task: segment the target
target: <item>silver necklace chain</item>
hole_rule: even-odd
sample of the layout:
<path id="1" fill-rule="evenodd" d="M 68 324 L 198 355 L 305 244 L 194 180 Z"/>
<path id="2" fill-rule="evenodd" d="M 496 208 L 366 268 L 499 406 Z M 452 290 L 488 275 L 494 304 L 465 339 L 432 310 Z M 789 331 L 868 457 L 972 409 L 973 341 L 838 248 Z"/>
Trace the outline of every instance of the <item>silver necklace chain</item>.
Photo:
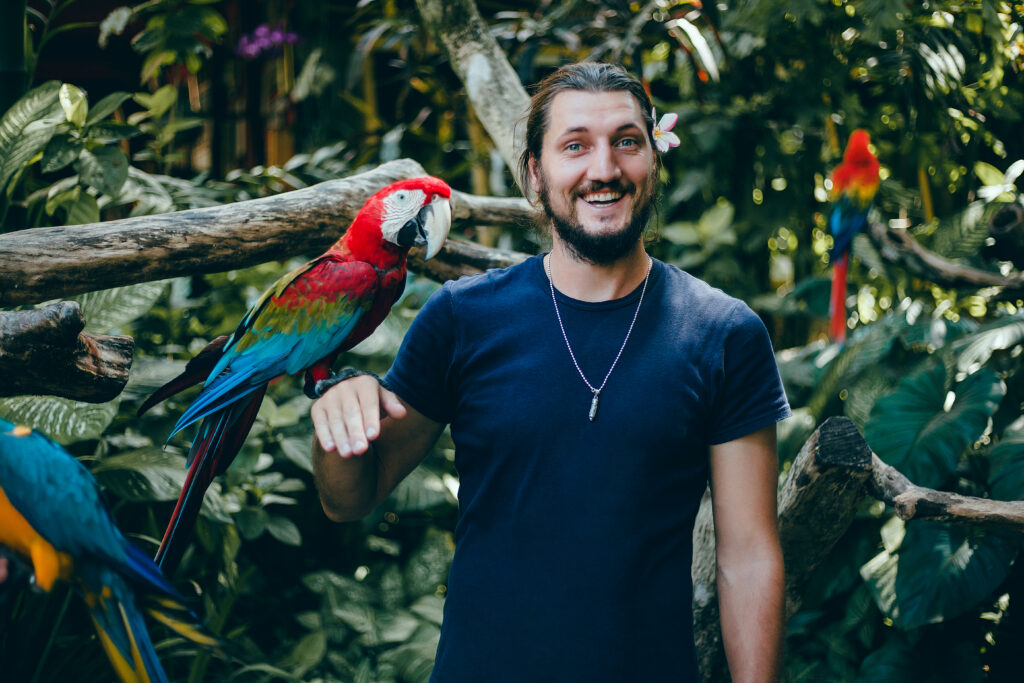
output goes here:
<path id="1" fill-rule="evenodd" d="M 637 307 L 622 344 L 600 386 L 595 388 L 588 380 L 581 369 L 572 349 L 565 330 L 556 299 L 551 272 L 550 255 L 545 263 L 548 280 L 554 308 L 561 332 L 571 359 L 578 373 L 593 395 L 588 415 L 589 421 L 595 421 L 599 402 L 599 397 L 624 350 L 636 321 L 641 307 L 652 267 L 652 258 L 648 256 L 648 266 Z"/>

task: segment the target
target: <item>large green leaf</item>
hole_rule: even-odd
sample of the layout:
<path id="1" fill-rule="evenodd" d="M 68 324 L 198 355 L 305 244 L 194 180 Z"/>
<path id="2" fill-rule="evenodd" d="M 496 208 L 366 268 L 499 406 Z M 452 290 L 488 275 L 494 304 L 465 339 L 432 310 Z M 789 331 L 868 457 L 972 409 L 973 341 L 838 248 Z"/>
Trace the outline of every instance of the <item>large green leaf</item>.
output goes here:
<path id="1" fill-rule="evenodd" d="M 964 450 L 982 435 L 1006 390 L 1002 381 L 991 371 L 983 370 L 967 377 L 956 388 L 955 399 L 948 409 L 944 366 L 937 364 L 902 380 L 894 392 L 876 401 L 865 429 L 865 437 L 874 452 L 886 462 L 900 470 L 918 485 L 936 487 L 942 484 L 955 469 Z"/>
<path id="2" fill-rule="evenodd" d="M 164 292 L 169 280 L 162 280 L 91 292 L 75 296 L 70 299 L 79 303 L 86 321 L 85 331 L 95 333 L 108 333 L 132 322 L 148 311 Z"/>
<path id="3" fill-rule="evenodd" d="M 1024 500 L 1024 418 L 1020 418 L 1004 431 L 999 441 L 988 453 L 990 463 L 988 483 L 991 498 L 999 500 Z"/>
<path id="4" fill-rule="evenodd" d="M 73 124 L 77 128 L 81 128 L 85 123 L 88 110 L 88 101 L 85 92 L 81 89 L 73 85 L 65 83 L 60 87 L 59 94 L 59 101 L 64 112 L 67 120 Z"/>
<path id="5" fill-rule="evenodd" d="M 83 150 L 74 165 L 75 170 L 79 175 L 82 182 L 113 198 L 118 196 L 128 176 L 129 163 L 127 157 L 119 147 L 113 146 L 102 146 L 87 150 Z"/>
<path id="6" fill-rule="evenodd" d="M 78 156 L 82 147 L 80 139 L 67 134 L 59 134 L 52 137 L 46 146 L 41 164 L 41 170 L 45 173 L 55 172 L 73 162 Z"/>
<path id="7" fill-rule="evenodd" d="M 59 81 L 50 81 L 30 91 L 10 108 L 0 120 L 0 192 L 4 189 L 11 178 L 25 166 L 37 154 L 44 149 L 56 130 L 57 125 L 65 120 L 64 114 L 59 102 L 58 95 L 61 85 Z"/>
<path id="8" fill-rule="evenodd" d="M 186 470 L 184 457 L 165 452 L 157 447 L 147 447 L 119 455 L 104 458 L 92 468 L 92 472 L 103 487 L 110 490 L 119 498 L 133 502 L 144 502 L 176 500 L 184 483 Z"/>
<path id="9" fill-rule="evenodd" d="M 85 124 L 89 126 L 93 125 L 110 115 L 128 99 L 132 97 L 130 93 L 119 91 L 107 95 L 90 108 Z"/>
<path id="10" fill-rule="evenodd" d="M 1024 341 L 1024 315 L 1019 314 L 999 319 L 975 332 L 959 339 L 949 348 L 956 357 L 956 368 L 962 372 L 974 372 L 988 361 L 994 351 L 1007 349 L 1017 345 Z"/>
<path id="11" fill-rule="evenodd" d="M 116 415 L 118 402 L 114 401 L 102 404 L 97 404 L 78 402 L 63 398 L 47 396 L 21 396 L 0 399 L 0 416 L 15 424 L 25 424 L 45 434 L 57 442 L 65 445 L 79 441 L 99 438 Z"/>
<path id="12" fill-rule="evenodd" d="M 975 607 L 1003 582 L 1018 551 L 1019 541 L 977 529 L 967 529 L 935 522 L 913 521 L 907 524 L 906 532 L 898 553 L 882 552 L 862 567 L 861 572 L 879 607 L 899 628 L 907 630 L 957 617 Z"/>
<path id="13" fill-rule="evenodd" d="M 442 477 L 424 467 L 418 467 L 411 472 L 395 489 L 385 507 L 401 515 L 405 513 L 426 511 L 439 506 L 457 505 L 457 501 L 446 486 Z"/>

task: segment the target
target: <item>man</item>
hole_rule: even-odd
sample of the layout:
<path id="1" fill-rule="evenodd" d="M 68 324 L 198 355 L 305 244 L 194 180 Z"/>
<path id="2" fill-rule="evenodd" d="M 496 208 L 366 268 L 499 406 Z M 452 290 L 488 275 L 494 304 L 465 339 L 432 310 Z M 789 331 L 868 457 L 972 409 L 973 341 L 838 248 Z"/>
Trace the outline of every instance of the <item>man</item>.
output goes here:
<path id="1" fill-rule="evenodd" d="M 789 414 L 765 328 L 746 305 L 647 255 L 641 237 L 654 201 L 657 168 L 651 103 L 639 83 L 619 67 L 597 64 L 565 66 L 541 83 L 531 102 L 522 168 L 552 227 L 553 251 L 508 269 L 447 283 L 418 314 L 387 377 L 394 394 L 366 375 L 348 379 L 313 404 L 315 470 L 324 510 L 333 520 L 357 519 L 371 510 L 420 462 L 445 425 L 450 422 L 460 480 L 460 516 L 433 681 L 697 681 L 692 631 L 690 571 L 692 526 L 710 473 L 717 532 L 718 584 L 726 650 L 734 681 L 770 681 L 778 678 L 782 624 L 783 565 L 775 526 L 775 423 Z"/>

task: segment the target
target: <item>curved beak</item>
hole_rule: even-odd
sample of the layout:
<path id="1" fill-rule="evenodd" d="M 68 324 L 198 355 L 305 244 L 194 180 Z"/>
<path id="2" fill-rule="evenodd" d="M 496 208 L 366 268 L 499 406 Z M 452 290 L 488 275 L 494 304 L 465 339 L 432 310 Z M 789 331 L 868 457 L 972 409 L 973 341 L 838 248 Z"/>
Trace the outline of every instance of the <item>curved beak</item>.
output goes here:
<path id="1" fill-rule="evenodd" d="M 417 246 L 426 246 L 425 261 L 433 258 L 441 249 L 447 237 L 451 224 L 451 205 L 448 199 L 438 196 L 427 205 L 422 208 L 416 218 L 419 225 L 414 243 Z"/>

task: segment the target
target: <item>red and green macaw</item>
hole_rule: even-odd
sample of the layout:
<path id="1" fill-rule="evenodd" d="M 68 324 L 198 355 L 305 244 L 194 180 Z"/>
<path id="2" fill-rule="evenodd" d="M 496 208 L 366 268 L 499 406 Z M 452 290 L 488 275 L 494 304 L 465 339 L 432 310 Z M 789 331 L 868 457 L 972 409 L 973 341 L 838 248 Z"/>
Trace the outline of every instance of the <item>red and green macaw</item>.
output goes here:
<path id="1" fill-rule="evenodd" d="M 828 224 L 834 241 L 829 260 L 834 266 L 830 303 L 830 337 L 839 344 L 844 343 L 846 331 L 846 309 L 845 305 L 849 254 L 853 239 L 866 223 L 868 212 L 879 185 L 879 161 L 869 148 L 870 138 L 866 131 L 859 129 L 852 132 L 845 151 L 842 163 L 834 169 L 831 177 L 832 183 L 833 207 Z"/>
<path id="2" fill-rule="evenodd" d="M 214 477 L 226 470 L 240 449 L 254 421 L 268 383 L 281 375 L 306 372 L 305 391 L 313 396 L 317 383 L 330 377 L 330 367 L 338 355 L 366 338 L 382 322 L 405 287 L 407 251 L 411 246 L 425 246 L 427 260 L 437 254 L 446 239 L 451 221 L 450 187 L 435 177 L 423 177 L 392 183 L 369 198 L 343 236 L 322 255 L 280 278 L 248 311 L 232 335 L 216 339 L 188 363 L 184 372 L 152 395 L 139 410 L 140 414 L 157 402 L 189 386 L 205 380 L 202 391 L 176 423 L 172 434 L 202 420 L 190 450 L 186 480 L 155 560 L 167 572 L 173 571 L 184 551 L 205 494 Z"/>
<path id="3" fill-rule="evenodd" d="M 103 503 L 99 486 L 86 468 L 54 442 L 34 430 L 0 419 L 0 544 L 32 566 L 34 583 L 44 591 L 50 591 L 57 580 L 68 580 L 85 601 L 103 647 L 118 676 L 126 683 L 168 681 L 144 624 L 142 609 L 189 640 L 214 648 L 220 646 L 216 638 L 207 634 L 153 561 L 121 534 Z"/>

